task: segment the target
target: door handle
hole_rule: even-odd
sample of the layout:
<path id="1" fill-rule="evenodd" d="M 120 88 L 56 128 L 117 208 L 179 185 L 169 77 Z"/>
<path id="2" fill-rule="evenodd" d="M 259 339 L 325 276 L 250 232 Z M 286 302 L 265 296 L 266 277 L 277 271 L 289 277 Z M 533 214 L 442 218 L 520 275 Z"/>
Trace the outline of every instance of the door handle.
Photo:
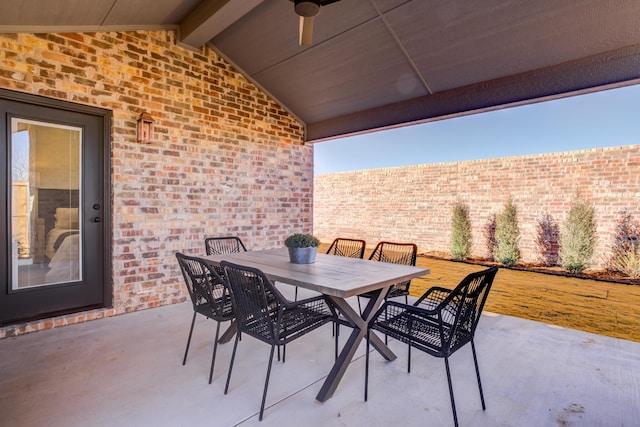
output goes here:
<path id="1" fill-rule="evenodd" d="M 98 223 L 102 221 L 101 217 L 95 217 L 93 221 L 96 223 Z"/>

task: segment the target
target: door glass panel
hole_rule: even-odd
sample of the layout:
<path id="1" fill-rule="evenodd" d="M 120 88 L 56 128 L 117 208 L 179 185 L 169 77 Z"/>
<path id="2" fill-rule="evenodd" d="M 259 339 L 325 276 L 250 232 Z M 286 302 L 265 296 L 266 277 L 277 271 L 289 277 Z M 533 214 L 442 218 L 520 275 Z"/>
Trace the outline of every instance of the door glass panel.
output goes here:
<path id="1" fill-rule="evenodd" d="M 82 280 L 82 240 L 80 200 L 82 128 L 15 118 L 11 118 L 11 175 L 10 179 L 11 199 L 11 285 L 14 290 L 78 281 Z"/>

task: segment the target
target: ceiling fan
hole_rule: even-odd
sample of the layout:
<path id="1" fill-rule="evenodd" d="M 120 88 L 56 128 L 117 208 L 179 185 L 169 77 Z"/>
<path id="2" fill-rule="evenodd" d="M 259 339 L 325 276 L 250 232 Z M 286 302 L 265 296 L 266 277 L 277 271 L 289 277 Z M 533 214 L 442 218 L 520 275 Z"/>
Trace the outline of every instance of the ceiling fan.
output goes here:
<path id="1" fill-rule="evenodd" d="M 300 16 L 299 39 L 299 45 L 309 45 L 312 43 L 313 27 L 314 18 L 319 12 L 321 7 L 338 1 L 340 0 L 291 0 L 294 4 L 294 11 Z"/>

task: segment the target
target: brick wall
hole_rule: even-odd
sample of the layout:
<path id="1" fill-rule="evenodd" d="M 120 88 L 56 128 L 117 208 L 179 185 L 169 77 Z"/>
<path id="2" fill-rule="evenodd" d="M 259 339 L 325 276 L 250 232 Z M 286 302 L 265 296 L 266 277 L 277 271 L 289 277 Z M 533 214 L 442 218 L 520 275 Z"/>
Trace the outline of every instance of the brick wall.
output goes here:
<path id="1" fill-rule="evenodd" d="M 0 329 L 0 338 L 69 323 L 184 301 L 187 296 L 174 256 L 174 252 L 204 253 L 203 241 L 206 236 L 238 234 L 249 248 L 280 247 L 286 235 L 295 230 L 311 231 L 312 222 L 313 163 L 312 148 L 303 144 L 303 128 L 296 120 L 208 48 L 195 52 L 176 46 L 174 31 L 138 31 L 126 32 L 55 34 L 0 34 L 0 87 L 108 109 L 113 112 L 111 152 L 113 238 L 110 242 L 113 250 L 113 308 Z M 155 122 L 155 140 L 148 145 L 136 142 L 136 120 L 143 109 L 151 114 Z"/>
<path id="2" fill-rule="evenodd" d="M 314 233 L 325 242 L 339 236 L 365 239 L 371 245 L 383 240 L 416 242 L 421 251 L 449 252 L 450 247 L 452 210 L 457 198 L 469 204 L 474 240 L 473 255 L 487 256 L 483 228 L 492 214 L 499 214 L 508 198 L 512 196 L 517 207 L 521 237 L 520 246 L 524 262 L 535 262 L 538 258 L 535 241 L 537 221 L 544 213 L 549 213 L 557 223 L 562 224 L 572 204 L 575 193 L 595 205 L 598 237 L 595 262 L 601 265 L 604 257 L 608 255 L 616 225 L 624 210 L 640 221 L 640 145 L 507 158 L 324 174 L 315 176 L 314 203 Z"/>

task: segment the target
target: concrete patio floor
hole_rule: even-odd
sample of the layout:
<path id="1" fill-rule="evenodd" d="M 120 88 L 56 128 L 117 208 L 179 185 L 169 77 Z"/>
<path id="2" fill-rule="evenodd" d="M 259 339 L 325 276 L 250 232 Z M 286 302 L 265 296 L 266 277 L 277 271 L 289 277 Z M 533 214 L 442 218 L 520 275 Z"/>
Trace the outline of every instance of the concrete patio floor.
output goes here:
<path id="1" fill-rule="evenodd" d="M 329 324 L 289 345 L 286 363 L 274 363 L 263 422 L 257 420 L 270 347 L 247 336 L 240 342 L 229 393 L 223 393 L 233 342 L 219 346 L 212 385 L 207 384 L 215 322 L 197 319 L 189 357 L 184 367 L 181 362 L 192 312 L 190 303 L 183 303 L 0 340 L 0 425 L 7 426 L 264 426 L 453 426 L 443 361 L 414 350 L 410 375 L 406 371 L 406 347 L 395 340 L 389 343 L 399 359 L 387 363 L 376 352 L 371 356 L 369 402 L 363 402 L 364 343 L 332 398 L 322 404 L 314 399 L 333 362 L 333 343 Z M 460 426 L 640 426 L 640 344 L 486 312 L 481 320 L 475 340 L 488 410 L 482 412 L 470 348 L 462 349 L 451 358 L 452 377 Z M 347 340 L 345 327 L 340 339 Z"/>

